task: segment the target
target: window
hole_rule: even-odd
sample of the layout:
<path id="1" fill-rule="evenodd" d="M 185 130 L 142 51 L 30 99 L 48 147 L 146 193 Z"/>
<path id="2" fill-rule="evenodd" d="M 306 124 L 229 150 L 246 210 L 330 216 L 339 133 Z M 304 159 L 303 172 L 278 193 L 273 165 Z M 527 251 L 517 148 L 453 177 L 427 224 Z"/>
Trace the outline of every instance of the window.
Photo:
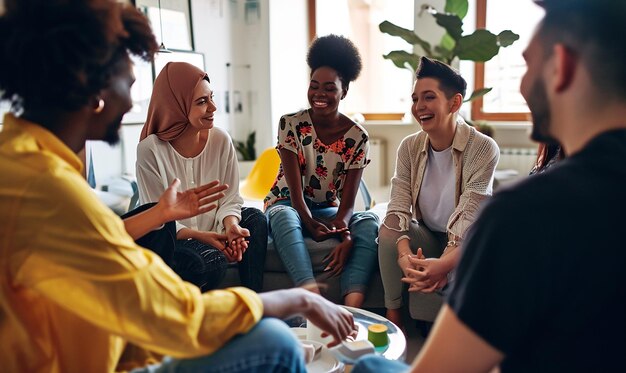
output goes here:
<path id="1" fill-rule="evenodd" d="M 342 35 L 351 39 L 360 51 L 363 62 L 363 69 L 358 79 L 350 85 L 350 91 L 342 106 L 342 111 L 349 114 L 360 113 L 367 120 L 400 120 L 410 108 L 411 103 L 412 75 L 409 70 L 396 68 L 391 61 L 383 59 L 382 55 L 394 50 L 403 49 L 409 51 L 411 47 L 405 41 L 381 33 L 378 26 L 383 20 L 388 20 L 404 28 L 413 29 L 414 19 L 414 1 L 404 1 L 400 3 L 396 0 L 309 0 L 309 35 L 312 39 L 316 36 L 328 35 L 332 33 Z"/>
<path id="2" fill-rule="evenodd" d="M 492 91 L 482 98 L 472 102 L 472 119 L 519 121 L 527 121 L 529 117 L 529 112 L 525 102 L 519 91 L 520 81 L 526 68 L 522 53 L 528 44 L 535 27 L 543 14 L 541 8 L 528 1 L 500 1 L 476 0 L 476 28 L 485 28 L 496 34 L 507 28 L 520 35 L 520 39 L 510 46 L 501 49 L 498 55 L 485 63 L 475 63 L 475 88 L 493 87 Z"/>

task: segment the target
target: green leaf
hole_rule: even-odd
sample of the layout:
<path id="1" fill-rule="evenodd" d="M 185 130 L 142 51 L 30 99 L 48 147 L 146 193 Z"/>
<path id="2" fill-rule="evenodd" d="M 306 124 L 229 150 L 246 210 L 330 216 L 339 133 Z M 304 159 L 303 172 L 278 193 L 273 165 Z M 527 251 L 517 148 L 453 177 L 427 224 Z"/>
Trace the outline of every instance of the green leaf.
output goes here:
<path id="1" fill-rule="evenodd" d="M 237 152 L 239 152 L 241 156 L 241 160 L 256 160 L 255 141 L 256 136 L 253 130 L 248 136 L 245 143 L 241 141 L 233 140 L 233 143 Z"/>
<path id="2" fill-rule="evenodd" d="M 252 131 L 248 136 L 246 143 L 247 152 L 249 157 L 249 160 L 255 160 L 256 158 L 255 144 L 256 140 L 256 136 L 255 131 Z"/>
<path id="3" fill-rule="evenodd" d="M 476 99 L 483 96 L 492 90 L 494 88 L 482 88 L 477 90 L 476 90 L 470 95 L 471 96 L 462 102 L 468 102 Z"/>
<path id="4" fill-rule="evenodd" d="M 445 34 L 444 34 L 440 42 L 440 47 L 445 49 L 451 52 L 453 51 L 456 44 L 456 41 L 447 33 Z"/>
<path id="5" fill-rule="evenodd" d="M 468 9 L 468 0 L 447 0 L 445 6 L 444 11 L 447 13 L 456 14 L 461 20 L 467 15 Z"/>
<path id="6" fill-rule="evenodd" d="M 412 72 L 416 70 L 419 62 L 420 56 L 406 51 L 400 50 L 396 50 L 389 53 L 383 56 L 383 58 L 390 60 L 398 67 L 403 68 L 408 68 L 412 69 Z"/>
<path id="7" fill-rule="evenodd" d="M 470 35 L 464 36 L 458 40 L 454 52 L 462 60 L 468 60 L 482 62 L 488 61 L 498 53 L 499 49 L 497 42 L 497 36 L 487 30 L 479 29 Z"/>
<path id="8" fill-rule="evenodd" d="M 454 57 L 451 50 L 449 50 L 438 45 L 439 46 L 435 46 L 435 51 L 437 54 L 436 59 L 437 59 L 449 65 L 450 65 Z"/>
<path id="9" fill-rule="evenodd" d="M 513 32 L 509 30 L 505 30 L 500 33 L 497 37 L 499 46 L 504 47 L 510 46 L 512 44 L 519 39 L 519 35 L 514 33 Z"/>
<path id="10" fill-rule="evenodd" d="M 463 23 L 461 19 L 457 15 L 437 12 L 433 16 L 435 17 L 437 24 L 445 28 L 447 32 L 454 40 L 458 40 L 461 38 L 463 31 L 462 27 Z"/>
<path id="11" fill-rule="evenodd" d="M 407 42 L 412 45 L 419 45 L 424 50 L 426 54 L 431 55 L 431 45 L 427 42 L 419 37 L 411 30 L 406 29 L 396 25 L 388 21 L 384 21 L 378 25 L 381 32 L 386 33 L 392 36 L 400 37 Z"/>

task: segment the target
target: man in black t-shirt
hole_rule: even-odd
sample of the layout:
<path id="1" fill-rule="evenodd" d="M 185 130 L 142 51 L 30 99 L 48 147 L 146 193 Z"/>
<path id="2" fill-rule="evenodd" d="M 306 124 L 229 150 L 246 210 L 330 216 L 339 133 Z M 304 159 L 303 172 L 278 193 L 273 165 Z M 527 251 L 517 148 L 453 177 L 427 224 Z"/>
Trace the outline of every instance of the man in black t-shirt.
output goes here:
<path id="1" fill-rule="evenodd" d="M 521 84 L 521 90 L 533 115 L 533 140 L 562 144 L 566 158 L 544 173 L 530 177 L 517 185 L 499 192 L 487 203 L 464 243 L 462 257 L 457 269 L 457 280 L 421 352 L 412 367 L 412 371 L 437 372 L 456 371 L 469 372 L 488 371 L 497 366 L 504 372 L 626 371 L 626 244 L 623 233 L 626 229 L 626 43 L 621 36 L 626 18 L 626 2 L 622 0 L 534 0 L 547 11 L 523 55 L 528 67 Z M 356 373 L 366 371 L 386 372 L 389 363 L 366 357 L 352 371 Z"/>

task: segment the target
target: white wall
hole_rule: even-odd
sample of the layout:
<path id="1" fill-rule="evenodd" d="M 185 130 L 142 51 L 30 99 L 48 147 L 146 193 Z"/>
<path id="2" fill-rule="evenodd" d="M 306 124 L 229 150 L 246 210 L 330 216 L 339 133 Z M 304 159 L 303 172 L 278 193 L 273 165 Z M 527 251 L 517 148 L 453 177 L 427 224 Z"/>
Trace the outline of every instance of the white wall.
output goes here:
<path id="1" fill-rule="evenodd" d="M 247 10 L 245 1 L 225 1 L 191 0 L 191 8 L 195 49 L 205 55 L 206 65 L 219 106 L 215 121 L 217 126 L 227 129 L 234 139 L 244 140 L 250 131 L 257 129 L 257 152 L 270 145 L 272 137 L 262 129 L 271 122 L 271 100 L 268 92 L 270 84 L 269 29 L 269 0 L 261 0 L 257 11 Z M 234 97 L 236 91 L 242 104 L 242 112 L 236 112 Z M 226 91 L 230 91 L 230 114 L 225 113 Z"/>
<path id="2" fill-rule="evenodd" d="M 194 42 L 196 51 L 204 54 L 205 60 L 205 67 L 211 82 L 218 108 L 215 117 L 215 125 L 228 130 L 229 126 L 230 116 L 225 113 L 225 93 L 229 87 L 228 73 L 226 63 L 232 61 L 233 49 L 233 39 L 230 30 L 230 9 L 225 2 L 212 2 L 204 0 L 191 0 L 191 10 Z"/>
<path id="3" fill-rule="evenodd" d="M 275 145 L 278 128 L 278 121 L 283 114 L 291 113 L 309 107 L 306 95 L 309 81 L 309 70 L 305 60 L 309 44 L 307 0 L 272 0 L 270 10 L 270 71 L 271 79 L 270 83 L 271 103 L 271 125 L 263 126 L 263 131 L 269 131 L 271 142 L 269 146 Z"/>

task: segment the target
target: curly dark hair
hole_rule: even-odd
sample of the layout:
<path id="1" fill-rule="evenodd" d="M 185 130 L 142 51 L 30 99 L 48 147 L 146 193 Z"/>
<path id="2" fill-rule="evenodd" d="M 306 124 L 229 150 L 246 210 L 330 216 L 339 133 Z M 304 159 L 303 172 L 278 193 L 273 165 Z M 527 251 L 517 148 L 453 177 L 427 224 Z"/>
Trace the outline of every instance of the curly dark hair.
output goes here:
<path id="1" fill-rule="evenodd" d="M 430 77 L 438 80 L 440 88 L 445 94 L 448 99 L 452 98 L 458 92 L 463 98 L 466 93 L 467 84 L 464 78 L 454 69 L 448 65 L 439 61 L 424 56 L 421 57 L 419 66 L 416 72 L 416 79 Z"/>
<path id="2" fill-rule="evenodd" d="M 14 109 L 45 108 L 56 108 L 69 111 L 78 109 L 88 103 L 91 98 L 108 85 L 110 77 L 130 53 L 148 61 L 152 59 L 158 47 L 147 18 L 132 6 L 112 0 L 6 0 L 6 13 L 0 17 L 0 100 L 12 100 Z"/>
<path id="3" fill-rule="evenodd" d="M 307 56 L 307 61 L 312 73 L 320 67 L 327 66 L 336 70 L 342 83 L 346 87 L 359 76 L 362 68 L 362 63 L 360 53 L 354 44 L 348 39 L 342 36 L 332 34 L 325 36 L 319 37 L 314 40 L 309 49 Z"/>

